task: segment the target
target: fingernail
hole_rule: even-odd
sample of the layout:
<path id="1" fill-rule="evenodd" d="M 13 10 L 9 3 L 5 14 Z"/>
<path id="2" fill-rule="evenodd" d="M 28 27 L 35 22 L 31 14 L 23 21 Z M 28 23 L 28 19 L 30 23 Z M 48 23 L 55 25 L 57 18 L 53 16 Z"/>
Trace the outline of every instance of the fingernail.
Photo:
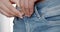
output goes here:
<path id="1" fill-rule="evenodd" d="M 24 17 L 19 17 L 22 18 Z"/>
<path id="2" fill-rule="evenodd" d="M 20 14 L 19 17 L 19 18 L 23 18 Z"/>
<path id="3" fill-rule="evenodd" d="M 22 18 L 24 17 L 19 16 L 19 18 L 23 19 Z"/>

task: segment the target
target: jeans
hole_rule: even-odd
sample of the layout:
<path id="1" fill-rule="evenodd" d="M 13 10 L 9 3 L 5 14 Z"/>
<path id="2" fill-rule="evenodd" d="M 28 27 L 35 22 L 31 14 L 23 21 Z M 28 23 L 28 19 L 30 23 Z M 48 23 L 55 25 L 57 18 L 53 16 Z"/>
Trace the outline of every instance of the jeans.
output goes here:
<path id="1" fill-rule="evenodd" d="M 14 22 L 13 31 L 14 32 L 60 32 L 60 0 L 45 0 L 44 2 L 40 2 L 35 5 L 35 9 L 33 15 L 30 17 L 25 17 L 22 19 L 21 19 L 17 17 L 15 17 L 13 24 Z"/>

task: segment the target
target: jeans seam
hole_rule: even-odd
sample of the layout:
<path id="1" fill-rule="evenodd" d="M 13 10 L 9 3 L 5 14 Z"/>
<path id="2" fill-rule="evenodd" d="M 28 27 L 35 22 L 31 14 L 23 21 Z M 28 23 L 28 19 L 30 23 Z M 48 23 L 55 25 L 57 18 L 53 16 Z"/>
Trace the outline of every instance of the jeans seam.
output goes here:
<path id="1" fill-rule="evenodd" d="M 26 32 L 30 32 L 30 28 L 28 20 L 27 21 L 26 23 L 25 21 L 26 28 Z"/>

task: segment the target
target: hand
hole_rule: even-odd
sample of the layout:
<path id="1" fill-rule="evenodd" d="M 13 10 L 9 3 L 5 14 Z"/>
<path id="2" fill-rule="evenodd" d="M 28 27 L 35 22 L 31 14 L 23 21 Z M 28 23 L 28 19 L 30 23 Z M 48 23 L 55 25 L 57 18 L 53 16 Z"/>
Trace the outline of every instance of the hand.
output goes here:
<path id="1" fill-rule="evenodd" d="M 41 1 L 43 0 L 11 0 L 11 2 L 15 2 L 16 3 L 18 7 L 20 7 L 22 12 L 26 14 L 24 15 L 29 17 L 33 14 L 34 10 L 34 3 L 36 3 Z"/>
<path id="2" fill-rule="evenodd" d="M 16 16 L 22 18 L 23 13 L 22 13 L 14 8 L 9 0 L 0 0 L 0 13 L 1 13 L 8 17 L 15 17 Z"/>

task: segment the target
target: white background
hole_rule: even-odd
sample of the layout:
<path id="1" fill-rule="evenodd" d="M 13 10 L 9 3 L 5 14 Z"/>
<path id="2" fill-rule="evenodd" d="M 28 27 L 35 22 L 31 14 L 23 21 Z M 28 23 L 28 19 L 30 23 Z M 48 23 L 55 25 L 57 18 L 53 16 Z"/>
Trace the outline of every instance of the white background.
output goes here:
<path id="1" fill-rule="evenodd" d="M 13 21 L 14 17 L 10 18 L 9 18 L 5 16 L 0 13 L 0 32 L 13 32 Z M 13 4 L 14 7 L 17 5 Z"/>

